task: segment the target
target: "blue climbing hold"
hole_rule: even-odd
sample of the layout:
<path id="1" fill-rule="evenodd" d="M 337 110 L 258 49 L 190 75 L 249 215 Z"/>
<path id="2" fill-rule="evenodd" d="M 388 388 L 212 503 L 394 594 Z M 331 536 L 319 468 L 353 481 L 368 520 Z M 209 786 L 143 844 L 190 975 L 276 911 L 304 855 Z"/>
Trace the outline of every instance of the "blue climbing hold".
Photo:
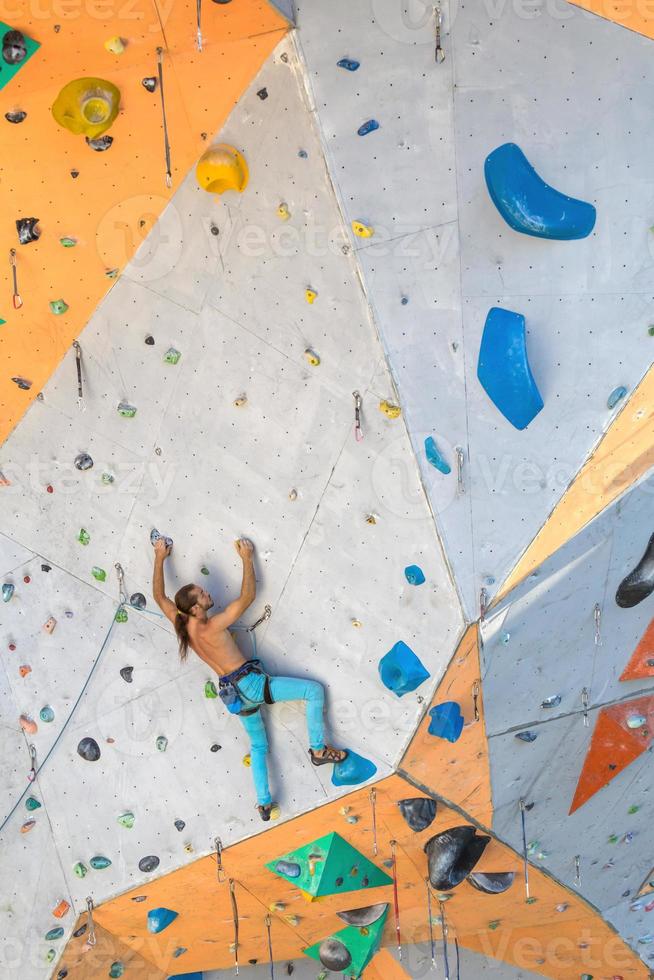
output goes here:
<path id="1" fill-rule="evenodd" d="M 409 584 L 416 586 L 423 584 L 425 581 L 425 576 L 420 567 L 416 565 L 410 565 L 405 568 L 405 576 Z"/>
<path id="2" fill-rule="evenodd" d="M 147 915 L 147 927 L 149 932 L 156 934 L 164 930 L 178 917 L 178 913 L 164 907 L 160 907 L 149 911 Z"/>
<path id="3" fill-rule="evenodd" d="M 346 70 L 352 72 L 356 71 L 360 66 L 360 62 L 358 61 L 346 58 L 343 58 L 337 62 L 337 66 Z"/>
<path id="4" fill-rule="evenodd" d="M 596 218 L 596 211 L 592 204 L 566 196 L 544 182 L 531 165 L 520 148 L 515 143 L 505 143 L 490 153 L 485 162 L 484 172 L 489 193 L 496 207 L 509 226 L 519 232 L 546 239 L 573 240 L 585 238 L 592 232 Z"/>
<path id="5" fill-rule="evenodd" d="M 431 718 L 428 729 L 429 734 L 445 739 L 452 743 L 456 742 L 459 738 L 463 729 L 464 721 L 459 704 L 455 702 L 444 702 L 432 708 L 429 712 Z"/>
<path id="6" fill-rule="evenodd" d="M 611 410 L 627 395 L 627 388 L 624 386 L 618 386 L 610 394 L 607 400 L 607 407 Z"/>
<path id="7" fill-rule="evenodd" d="M 479 353 L 477 373 L 479 381 L 491 400 L 508 421 L 518 430 L 524 430 L 542 409 L 544 404 L 531 371 L 528 359 L 526 345 L 525 320 L 523 315 L 498 307 L 492 307 L 487 315 Z"/>
<path id="8" fill-rule="evenodd" d="M 400 697 L 414 690 L 430 676 L 418 657 L 403 641 L 399 641 L 393 647 L 380 661 L 378 668 L 381 679 L 384 685 Z"/>
<path id="9" fill-rule="evenodd" d="M 333 785 L 337 786 L 346 785 L 355 785 L 366 781 L 376 774 L 377 768 L 371 761 L 360 756 L 351 750 L 348 750 L 348 754 L 344 761 L 334 764 L 331 781 Z"/>
<path id="10" fill-rule="evenodd" d="M 193 973 L 178 974 L 173 976 L 169 976 L 167 980 L 203 980 L 204 975 L 203 972 L 191 972 Z"/>
<path id="11" fill-rule="evenodd" d="M 374 119 L 370 119 L 360 126 L 357 132 L 359 136 L 364 136 L 380 128 L 379 122 Z"/>
<path id="12" fill-rule="evenodd" d="M 451 472 L 451 468 L 444 458 L 441 454 L 432 436 L 425 438 L 425 451 L 428 462 L 442 473 L 446 475 Z"/>
<path id="13" fill-rule="evenodd" d="M 10 583 L 4 583 L 2 586 L 2 600 L 6 603 L 10 601 L 14 593 L 15 589 L 14 585 Z"/>

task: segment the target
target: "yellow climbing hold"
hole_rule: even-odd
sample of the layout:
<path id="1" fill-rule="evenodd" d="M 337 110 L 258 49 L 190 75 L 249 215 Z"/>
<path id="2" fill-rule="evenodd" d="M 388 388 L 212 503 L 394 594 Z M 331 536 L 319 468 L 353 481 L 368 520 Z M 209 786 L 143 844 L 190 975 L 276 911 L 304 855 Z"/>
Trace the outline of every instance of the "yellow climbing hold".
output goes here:
<path id="1" fill-rule="evenodd" d="M 109 128 L 117 116 L 120 104 L 120 93 L 117 87 L 110 82 L 96 77 L 75 79 L 64 86 L 52 105 L 52 113 L 57 123 L 77 135 L 83 135 L 91 139 L 97 138 Z"/>
<path id="2" fill-rule="evenodd" d="M 355 235 L 362 238 L 371 238 L 374 234 L 374 229 L 357 220 L 353 220 L 350 224 Z"/>
<path id="3" fill-rule="evenodd" d="M 221 194 L 229 190 L 243 192 L 248 183 L 249 175 L 248 167 L 245 158 L 235 147 L 225 144 L 218 144 L 209 148 L 200 159 L 196 168 L 196 176 L 199 186 L 208 192 L 215 194 Z"/>
<path id="4" fill-rule="evenodd" d="M 239 408 L 244 407 L 247 403 L 247 395 L 241 395 L 235 399 L 233 403 L 235 407 Z"/>
<path id="5" fill-rule="evenodd" d="M 270 816 L 272 820 L 276 820 L 280 818 L 281 812 L 281 807 L 277 804 L 273 804 L 270 812 Z"/>
<path id="6" fill-rule="evenodd" d="M 249 753 L 244 756 L 242 760 L 242 764 L 246 767 L 250 767 L 251 765 L 251 756 Z"/>
<path id="7" fill-rule="evenodd" d="M 314 351 L 309 348 L 307 348 L 304 353 L 307 360 L 310 365 L 315 367 L 320 364 L 320 358 Z"/>
<path id="8" fill-rule="evenodd" d="M 398 406 L 386 400 L 382 400 L 379 405 L 379 410 L 390 419 L 397 419 L 401 414 L 401 408 Z"/>
<path id="9" fill-rule="evenodd" d="M 308 304 L 312 305 L 318 296 L 317 292 L 310 287 L 307 287 L 305 291 L 305 297 Z"/>
<path id="10" fill-rule="evenodd" d="M 125 52 L 126 44 L 120 36 L 114 36 L 105 41 L 104 44 L 105 49 L 109 52 L 116 55 L 120 55 Z"/>
<path id="11" fill-rule="evenodd" d="M 353 627 L 358 629 L 362 628 L 363 624 L 359 619 L 353 618 L 351 621 Z"/>
<path id="12" fill-rule="evenodd" d="M 283 912 L 286 908 L 286 904 L 278 901 L 279 902 L 274 902 L 269 905 L 268 908 L 270 912 Z"/>
<path id="13" fill-rule="evenodd" d="M 292 926 L 297 927 L 300 923 L 300 917 L 293 914 L 291 914 L 284 917 L 287 922 Z"/>
<path id="14" fill-rule="evenodd" d="M 277 216 L 282 220 L 286 221 L 291 217 L 290 212 L 286 203 L 280 203 L 277 209 Z"/>

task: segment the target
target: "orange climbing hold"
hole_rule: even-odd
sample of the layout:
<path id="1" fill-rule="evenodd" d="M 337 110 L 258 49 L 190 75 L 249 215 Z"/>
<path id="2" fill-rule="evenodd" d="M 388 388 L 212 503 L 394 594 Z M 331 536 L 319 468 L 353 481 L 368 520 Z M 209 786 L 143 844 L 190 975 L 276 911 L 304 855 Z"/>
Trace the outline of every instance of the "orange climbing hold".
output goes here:
<path id="1" fill-rule="evenodd" d="M 654 737 L 654 695 L 604 708 L 600 710 L 569 813 L 573 813 L 618 775 L 648 749 Z"/>
<path id="2" fill-rule="evenodd" d="M 619 679 L 622 681 L 654 677 L 654 620 L 652 620 L 646 630 L 635 650 L 629 662 Z"/>

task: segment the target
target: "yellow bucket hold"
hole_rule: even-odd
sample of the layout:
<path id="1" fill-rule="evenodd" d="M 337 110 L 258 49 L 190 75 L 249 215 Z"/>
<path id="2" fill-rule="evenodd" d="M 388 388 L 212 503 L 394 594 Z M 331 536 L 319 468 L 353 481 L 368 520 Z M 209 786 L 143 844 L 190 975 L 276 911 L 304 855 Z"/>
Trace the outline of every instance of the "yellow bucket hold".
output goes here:
<path id="1" fill-rule="evenodd" d="M 77 135 L 83 135 L 91 139 L 97 138 L 109 129 L 118 114 L 120 103 L 120 92 L 116 86 L 100 78 L 91 77 L 72 80 L 60 92 L 52 106 L 52 114 L 58 124 Z"/>
<path id="2" fill-rule="evenodd" d="M 350 224 L 355 235 L 362 238 L 371 238 L 374 234 L 374 230 L 372 227 L 368 226 L 357 220 L 353 220 Z"/>
<path id="3" fill-rule="evenodd" d="M 229 190 L 243 192 L 248 183 L 249 173 L 246 161 L 242 154 L 234 147 L 224 144 L 218 144 L 209 148 L 200 159 L 196 168 L 196 178 L 200 187 L 209 193 L 221 194 Z"/>

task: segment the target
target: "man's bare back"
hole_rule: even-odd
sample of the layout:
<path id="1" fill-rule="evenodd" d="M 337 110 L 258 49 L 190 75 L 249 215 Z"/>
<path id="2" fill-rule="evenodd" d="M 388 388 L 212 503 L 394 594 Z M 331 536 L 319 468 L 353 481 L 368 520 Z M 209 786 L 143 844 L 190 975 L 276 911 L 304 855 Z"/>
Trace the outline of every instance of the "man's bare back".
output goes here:
<path id="1" fill-rule="evenodd" d="M 221 676 L 231 673 L 245 663 L 245 659 L 228 629 L 216 630 L 213 626 L 213 617 L 204 622 L 189 618 L 188 629 L 190 645 L 197 655 Z"/>

